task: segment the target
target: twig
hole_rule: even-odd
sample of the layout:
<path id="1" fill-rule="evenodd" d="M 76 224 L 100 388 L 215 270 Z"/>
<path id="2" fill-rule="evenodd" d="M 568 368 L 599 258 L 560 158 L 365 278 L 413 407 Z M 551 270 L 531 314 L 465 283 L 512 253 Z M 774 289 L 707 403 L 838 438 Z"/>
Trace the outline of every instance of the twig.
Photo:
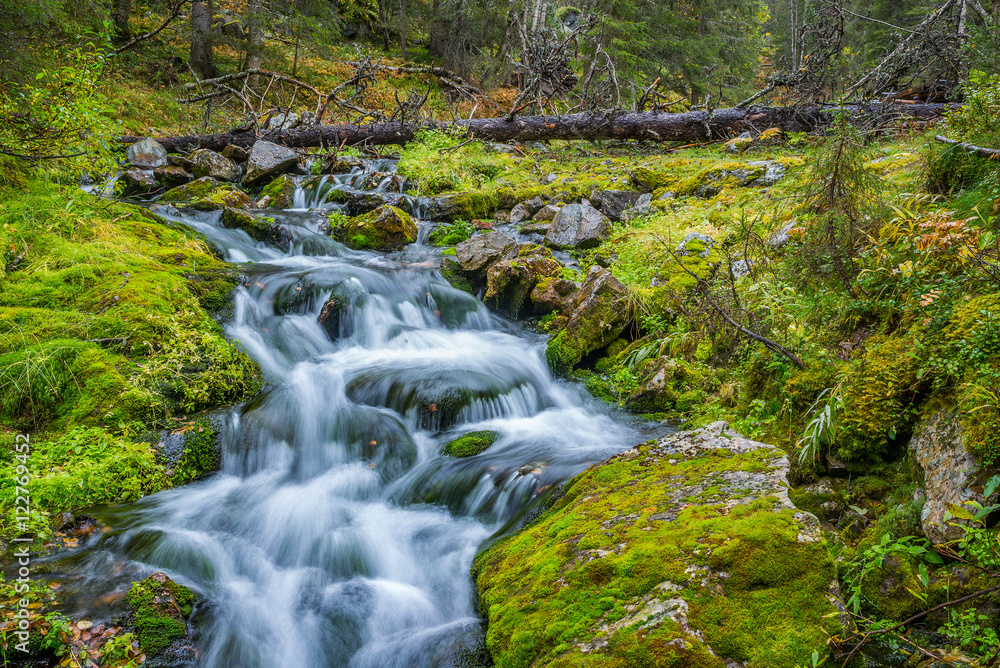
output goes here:
<path id="1" fill-rule="evenodd" d="M 1000 585 L 978 591 L 951 601 L 947 601 L 915 615 L 893 626 L 866 632 L 860 642 L 850 652 L 841 667 L 846 668 L 850 660 L 863 646 L 869 642 L 871 637 L 892 632 L 925 616 L 936 611 L 986 595 L 995 592 L 1000 591 Z"/>
<path id="2" fill-rule="evenodd" d="M 981 147 L 965 142 L 961 142 L 947 138 L 941 135 L 936 135 L 935 138 L 936 141 L 951 145 L 956 146 L 985 159 L 994 160 L 1000 160 L 1000 149 L 996 149 Z"/>
<path id="3" fill-rule="evenodd" d="M 155 36 L 163 30 L 175 19 L 180 15 L 180 11 L 183 6 L 194 0 L 178 0 L 176 5 L 173 6 L 171 13 L 161 25 L 151 32 L 138 36 L 124 45 L 113 51 L 110 55 L 115 56 L 134 46 L 139 43 Z"/>
<path id="4" fill-rule="evenodd" d="M 762 344 L 769 349 L 784 356 L 800 369 L 807 369 L 805 363 L 795 354 L 780 344 L 758 333 L 744 327 L 732 319 L 718 303 L 713 300 L 708 293 L 705 281 L 687 268 L 673 250 L 667 250 L 671 256 L 685 272 L 695 279 L 705 301 L 731 326 L 744 335 Z"/>

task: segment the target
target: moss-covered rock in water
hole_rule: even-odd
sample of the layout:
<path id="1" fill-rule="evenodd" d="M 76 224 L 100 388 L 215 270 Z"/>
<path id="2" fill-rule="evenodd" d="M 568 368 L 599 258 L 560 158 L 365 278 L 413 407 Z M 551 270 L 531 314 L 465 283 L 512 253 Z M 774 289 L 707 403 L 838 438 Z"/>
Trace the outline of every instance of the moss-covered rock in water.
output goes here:
<path id="1" fill-rule="evenodd" d="M 369 213 L 351 218 L 337 225 L 332 231 L 334 238 L 352 248 L 360 250 L 393 251 L 416 241 L 417 227 L 411 216 L 404 211 L 394 206 L 384 205 Z"/>
<path id="2" fill-rule="evenodd" d="M 287 209 L 293 206 L 296 184 L 294 179 L 287 174 L 283 174 L 266 185 L 261 192 L 261 199 L 266 198 L 266 205 L 262 202 L 261 206 L 265 206 L 271 209 Z"/>
<path id="3" fill-rule="evenodd" d="M 448 257 L 446 257 L 441 260 L 439 271 L 443 278 L 449 282 L 453 287 L 473 295 L 477 295 L 477 290 L 474 284 L 461 269 L 461 265 L 458 260 Z"/>
<path id="4" fill-rule="evenodd" d="M 454 457 L 469 457 L 477 455 L 488 449 L 495 442 L 499 435 L 496 431 L 474 431 L 463 435 L 447 443 L 443 449 L 444 454 Z"/>
<path id="5" fill-rule="evenodd" d="M 134 613 L 135 624 L 142 650 L 151 658 L 162 653 L 175 642 L 184 640 L 187 636 L 186 621 L 191 613 L 194 596 L 190 589 L 176 583 L 164 574 L 157 572 L 139 582 L 134 583 L 125 598 L 130 609 Z"/>
<path id="6" fill-rule="evenodd" d="M 227 207 L 246 208 L 253 206 L 253 202 L 247 194 L 235 186 L 227 183 L 220 182 L 210 177 L 203 177 L 169 190 L 159 198 L 158 202 L 175 204 L 200 210 L 215 210 Z"/>
<path id="7" fill-rule="evenodd" d="M 487 289 L 484 300 L 488 304 L 513 317 L 517 317 L 525 303 L 532 307 L 529 297 L 538 282 L 544 278 L 556 276 L 563 268 L 561 264 L 553 258 L 542 255 L 536 255 L 505 260 L 491 266 L 487 272 Z"/>
<path id="8" fill-rule="evenodd" d="M 291 240 L 291 236 L 289 232 L 284 226 L 276 224 L 273 218 L 257 215 L 245 210 L 229 207 L 225 207 L 222 217 L 222 222 L 225 227 L 230 228 L 241 229 L 255 240 L 260 241 L 282 247 L 287 247 Z"/>
<path id="9" fill-rule="evenodd" d="M 218 471 L 221 465 L 221 450 L 218 440 L 218 430 L 207 420 L 201 420 L 184 432 L 183 448 L 176 462 L 171 479 L 171 484 L 178 485 L 209 475 Z"/>
<path id="10" fill-rule="evenodd" d="M 840 631 L 835 567 L 814 516 L 794 508 L 787 495 L 787 458 L 777 448 L 745 439 L 720 421 L 698 431 L 681 433 L 637 447 L 589 469 L 569 482 L 561 499 L 523 531 L 495 543 L 476 558 L 473 568 L 481 609 L 488 618 L 487 646 L 498 668 L 669 666 L 725 668 L 734 664 L 754 668 L 810 665 L 813 651 L 825 656 L 828 634 Z"/>

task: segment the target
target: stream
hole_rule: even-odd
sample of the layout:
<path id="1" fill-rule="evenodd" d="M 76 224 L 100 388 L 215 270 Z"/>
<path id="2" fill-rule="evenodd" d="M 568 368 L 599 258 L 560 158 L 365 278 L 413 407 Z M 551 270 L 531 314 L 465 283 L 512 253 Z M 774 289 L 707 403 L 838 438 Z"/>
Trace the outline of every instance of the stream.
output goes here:
<path id="1" fill-rule="evenodd" d="M 106 619 L 123 611 L 121 596 L 131 582 L 159 570 L 201 595 L 194 625 L 200 666 L 225 668 L 398 667 L 452 666 L 462 649 L 480 641 L 483 627 L 469 570 L 480 544 L 521 517 L 549 490 L 596 462 L 664 432 L 665 427 L 645 423 L 594 400 L 579 386 L 552 378 L 544 358 L 545 339 L 491 313 L 477 298 L 451 287 L 435 269 L 441 249 L 425 244 L 433 223 L 422 222 L 419 241 L 394 254 L 352 251 L 322 233 L 323 187 L 309 192 L 299 189 L 292 210 L 266 213 L 292 233 L 289 251 L 253 241 L 244 231 L 221 227 L 220 212 L 201 213 L 161 208 L 156 213 L 203 233 L 234 263 L 244 263 L 245 280 L 224 330 L 260 364 L 268 384 L 258 396 L 222 417 L 223 469 L 209 478 L 130 503 L 93 512 L 108 529 L 51 563 L 51 575 L 63 582 L 68 613 Z M 499 432 L 497 442 L 477 456 L 457 460 L 439 453 L 447 441 L 475 429 Z M 368 172 L 395 169 L 384 160 L 327 180 L 335 188 L 355 188 Z M 316 320 L 332 295 L 342 304 L 332 337 Z M 422 203 L 411 197 L 407 207 L 419 218 Z"/>

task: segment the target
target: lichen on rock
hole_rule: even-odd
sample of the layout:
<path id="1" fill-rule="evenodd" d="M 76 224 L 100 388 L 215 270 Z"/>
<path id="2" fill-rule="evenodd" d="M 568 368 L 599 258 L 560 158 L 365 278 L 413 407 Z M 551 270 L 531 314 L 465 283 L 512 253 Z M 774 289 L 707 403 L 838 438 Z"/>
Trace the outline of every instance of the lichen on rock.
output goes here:
<path id="1" fill-rule="evenodd" d="M 834 564 L 814 516 L 795 508 L 787 494 L 788 458 L 775 447 L 743 438 L 723 422 L 646 443 L 591 468 L 569 482 L 562 497 L 523 531 L 498 541 L 477 557 L 473 569 L 481 606 L 488 619 L 487 646 L 497 667 L 646 666 L 751 667 L 809 665 L 814 649 L 824 656 L 828 634 L 840 631 L 839 598 Z"/>
<path id="2" fill-rule="evenodd" d="M 417 240 L 417 226 L 410 215 L 397 207 L 384 205 L 369 213 L 351 218 L 337 225 L 332 231 L 334 238 L 352 248 L 359 250 L 394 251 Z"/>

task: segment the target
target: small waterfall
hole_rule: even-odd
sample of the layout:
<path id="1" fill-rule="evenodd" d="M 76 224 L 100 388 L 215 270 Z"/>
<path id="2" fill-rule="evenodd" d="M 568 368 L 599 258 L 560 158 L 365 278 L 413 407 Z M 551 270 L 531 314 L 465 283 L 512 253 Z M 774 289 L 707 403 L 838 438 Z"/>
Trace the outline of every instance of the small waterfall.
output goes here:
<path id="1" fill-rule="evenodd" d="M 206 235 L 252 278 L 238 290 L 226 333 L 260 363 L 269 386 L 248 404 L 234 408 L 226 420 L 222 471 L 210 478 L 102 512 L 99 517 L 112 528 L 68 558 L 76 578 L 78 613 L 107 618 L 117 611 L 92 602 L 155 570 L 164 571 L 205 598 L 195 635 L 201 651 L 198 666 L 217 668 L 423 667 L 452 665 L 447 658 L 481 634 L 469 568 L 479 545 L 544 492 L 596 462 L 644 439 L 639 425 L 551 375 L 544 359 L 544 341 L 495 317 L 475 298 L 450 286 L 432 267 L 412 266 L 406 251 L 386 256 L 352 251 L 318 232 L 319 215 L 305 210 L 323 207 L 332 188 L 354 188 L 374 172 L 394 173 L 395 161 L 373 161 L 349 175 L 323 177 L 295 191 L 294 211 L 272 212 L 294 235 L 290 252 L 255 242 L 242 231 L 222 228 L 219 213 L 176 213 L 172 218 Z M 496 432 L 496 443 L 478 456 L 458 460 L 440 454 L 447 441 L 475 429 Z M 337 326 L 327 331 L 316 320 L 331 296 L 339 303 Z M 421 244 L 433 227 L 423 225 Z"/>

